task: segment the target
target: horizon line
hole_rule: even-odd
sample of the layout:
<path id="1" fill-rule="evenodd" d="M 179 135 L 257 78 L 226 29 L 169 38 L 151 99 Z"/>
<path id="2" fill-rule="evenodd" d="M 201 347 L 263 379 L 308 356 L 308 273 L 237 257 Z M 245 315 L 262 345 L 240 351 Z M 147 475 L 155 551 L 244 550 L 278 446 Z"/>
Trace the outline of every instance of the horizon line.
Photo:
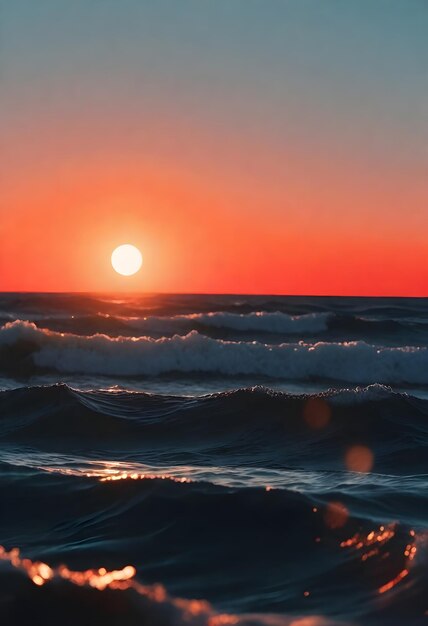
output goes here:
<path id="1" fill-rule="evenodd" d="M 299 298 L 297 297 L 312 298 L 385 298 L 428 299 L 428 295 L 398 295 L 394 294 L 382 295 L 352 294 L 354 295 L 336 294 L 273 293 L 263 292 L 256 293 L 240 292 L 192 292 L 146 291 L 133 291 L 87 290 L 79 291 L 75 290 L 67 291 L 52 291 L 12 290 L 1 290 L 0 294 L 16 294 L 37 295 L 35 294 L 48 295 L 108 295 L 113 294 L 127 296 L 155 296 L 159 295 L 182 296 L 229 296 L 270 297 Z"/>

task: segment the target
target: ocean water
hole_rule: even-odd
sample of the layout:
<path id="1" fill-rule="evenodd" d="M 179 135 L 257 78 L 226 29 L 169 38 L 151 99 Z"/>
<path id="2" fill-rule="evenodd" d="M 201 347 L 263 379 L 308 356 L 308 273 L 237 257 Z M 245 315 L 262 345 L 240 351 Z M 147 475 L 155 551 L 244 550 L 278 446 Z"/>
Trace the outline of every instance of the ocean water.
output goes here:
<path id="1" fill-rule="evenodd" d="M 410 299 L 161 295 L 0 294 L 0 606 L 2 622 L 8 625 L 217 626 L 235 624 L 250 626 L 417 625 L 428 624 L 428 299 Z"/>

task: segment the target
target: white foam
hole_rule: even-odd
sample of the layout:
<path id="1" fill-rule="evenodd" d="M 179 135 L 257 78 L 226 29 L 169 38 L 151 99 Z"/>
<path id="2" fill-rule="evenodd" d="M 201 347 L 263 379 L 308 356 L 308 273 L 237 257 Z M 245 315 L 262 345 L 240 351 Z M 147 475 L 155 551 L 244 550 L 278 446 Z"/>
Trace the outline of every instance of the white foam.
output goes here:
<path id="1" fill-rule="evenodd" d="M 0 346 L 12 346 L 19 341 L 25 340 L 33 343 L 32 358 L 36 366 L 54 369 L 59 372 L 138 376 L 154 376 L 174 372 L 188 373 L 195 372 L 229 375 L 257 375 L 280 379 L 297 380 L 331 379 L 359 384 L 379 383 L 384 384 L 399 383 L 428 384 L 428 348 L 406 347 L 379 347 L 360 342 L 331 343 L 321 342 L 312 344 L 303 342 L 272 345 L 256 342 L 234 342 L 217 340 L 198 334 L 195 330 L 184 336 L 176 335 L 170 338 L 130 337 L 111 338 L 105 335 L 96 335 L 89 337 L 60 333 L 39 329 L 33 323 L 18 321 L 7 324 L 0 329 Z"/>

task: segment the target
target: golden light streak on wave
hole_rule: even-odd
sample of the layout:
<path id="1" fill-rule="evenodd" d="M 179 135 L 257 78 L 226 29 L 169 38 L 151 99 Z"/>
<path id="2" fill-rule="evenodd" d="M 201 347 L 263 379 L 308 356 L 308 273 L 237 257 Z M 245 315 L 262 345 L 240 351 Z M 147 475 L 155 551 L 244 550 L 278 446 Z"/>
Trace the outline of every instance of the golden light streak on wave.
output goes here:
<path id="1" fill-rule="evenodd" d="M 45 563 L 22 558 L 19 548 L 14 548 L 8 551 L 0 544 L 0 560 L 7 561 L 14 567 L 24 572 L 36 586 L 41 586 L 55 579 L 61 579 L 78 586 L 90 587 L 101 592 L 107 589 L 119 591 L 132 590 L 147 599 L 155 603 L 165 603 L 180 612 L 180 623 L 185 622 L 191 624 L 204 624 L 208 626 L 233 626 L 242 622 L 247 623 L 246 617 L 252 616 L 215 613 L 213 607 L 205 600 L 174 598 L 170 596 L 162 585 L 158 584 L 145 586 L 135 580 L 136 569 L 130 564 L 121 569 L 109 571 L 104 568 L 94 569 L 83 571 L 74 571 L 63 565 L 53 569 Z M 268 622 L 272 626 L 327 626 L 328 622 L 322 616 L 310 616 L 284 621 L 282 617 L 271 615 Z M 162 608 L 162 615 L 166 614 Z"/>
<path id="2" fill-rule="evenodd" d="M 41 586 L 54 578 L 62 578 L 80 586 L 86 585 L 97 589 L 102 590 L 108 587 L 114 588 L 115 583 L 120 582 L 130 583 L 131 579 L 135 576 L 136 572 L 135 568 L 129 565 L 120 570 L 107 571 L 104 567 L 97 570 L 74 571 L 62 565 L 54 569 L 42 562 L 34 561 L 34 562 L 27 558 L 22 558 L 18 548 L 12 548 L 9 552 L 2 546 L 0 546 L 0 560 L 9 561 L 14 567 L 23 571 L 37 586 Z"/>
<path id="3" fill-rule="evenodd" d="M 112 467 L 99 468 L 95 470 L 85 471 L 72 469 L 43 466 L 38 466 L 40 470 L 50 473 L 56 473 L 65 475 L 98 479 L 101 482 L 105 482 L 125 480 L 167 480 L 178 483 L 191 483 L 195 481 L 185 476 L 176 476 L 172 474 L 158 473 L 149 473 L 138 471 L 131 469 L 127 470 L 117 469 L 112 463 Z"/>
<path id="4" fill-rule="evenodd" d="M 392 523 L 386 526 L 380 526 L 378 530 L 374 530 L 367 534 L 357 533 L 352 537 L 344 541 L 342 541 L 340 545 L 342 548 L 347 547 L 355 547 L 357 550 L 377 544 L 382 545 L 393 538 L 396 533 L 396 523 Z"/>
<path id="5" fill-rule="evenodd" d="M 157 479 L 164 480 L 169 480 L 173 482 L 182 483 L 189 483 L 194 481 L 186 477 L 176 477 L 171 475 L 157 474 L 140 474 L 136 472 L 129 473 L 124 471 L 123 473 L 110 475 L 99 478 L 100 482 L 116 481 L 121 480 L 153 480 Z"/>
<path id="6" fill-rule="evenodd" d="M 396 577 L 378 589 L 378 594 L 382 594 L 390 590 L 396 586 L 399 582 L 409 574 L 409 570 L 407 569 L 403 569 Z"/>
<path id="7" fill-rule="evenodd" d="M 13 548 L 9 551 L 0 545 L 0 560 L 7 561 L 14 567 L 24 572 L 36 586 L 41 586 L 54 579 L 63 579 L 75 585 L 91 587 L 100 591 L 107 589 L 124 591 L 131 588 L 139 594 L 157 602 L 164 602 L 168 599 L 190 616 L 210 612 L 210 604 L 203 600 L 187 600 L 178 598 L 174 599 L 169 598 L 165 588 L 161 585 L 144 586 L 134 579 L 137 571 L 132 565 L 128 565 L 121 569 L 108 571 L 104 568 L 75 571 L 63 565 L 53 569 L 45 563 L 22 558 L 18 548 Z M 221 624 L 233 624 L 234 616 L 220 616 L 224 621 L 213 621 L 211 626 L 217 626 Z"/>
<path id="8" fill-rule="evenodd" d="M 363 551 L 361 558 L 363 562 L 370 558 L 379 554 L 379 548 L 395 537 L 396 533 L 397 524 L 393 523 L 386 526 L 380 526 L 378 530 L 374 530 L 367 534 L 357 533 L 352 537 L 340 543 L 341 548 L 353 548 Z M 395 576 L 390 580 L 378 588 L 378 593 L 382 594 L 392 589 L 404 579 L 409 573 L 410 564 L 415 558 L 417 551 L 416 541 L 417 539 L 415 531 L 413 529 L 408 532 L 411 539 L 406 545 L 403 554 L 405 567 Z M 368 547 L 370 550 L 363 550 Z"/>

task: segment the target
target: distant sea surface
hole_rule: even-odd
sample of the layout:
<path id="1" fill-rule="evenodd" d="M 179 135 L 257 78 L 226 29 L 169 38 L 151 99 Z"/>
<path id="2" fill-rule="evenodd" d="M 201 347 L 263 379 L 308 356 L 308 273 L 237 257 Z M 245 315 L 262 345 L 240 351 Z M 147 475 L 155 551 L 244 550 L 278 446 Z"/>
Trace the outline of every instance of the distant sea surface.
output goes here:
<path id="1" fill-rule="evenodd" d="M 166 295 L 0 294 L 0 611 L 6 625 L 225 626 L 427 625 L 428 617 L 428 299 Z"/>

